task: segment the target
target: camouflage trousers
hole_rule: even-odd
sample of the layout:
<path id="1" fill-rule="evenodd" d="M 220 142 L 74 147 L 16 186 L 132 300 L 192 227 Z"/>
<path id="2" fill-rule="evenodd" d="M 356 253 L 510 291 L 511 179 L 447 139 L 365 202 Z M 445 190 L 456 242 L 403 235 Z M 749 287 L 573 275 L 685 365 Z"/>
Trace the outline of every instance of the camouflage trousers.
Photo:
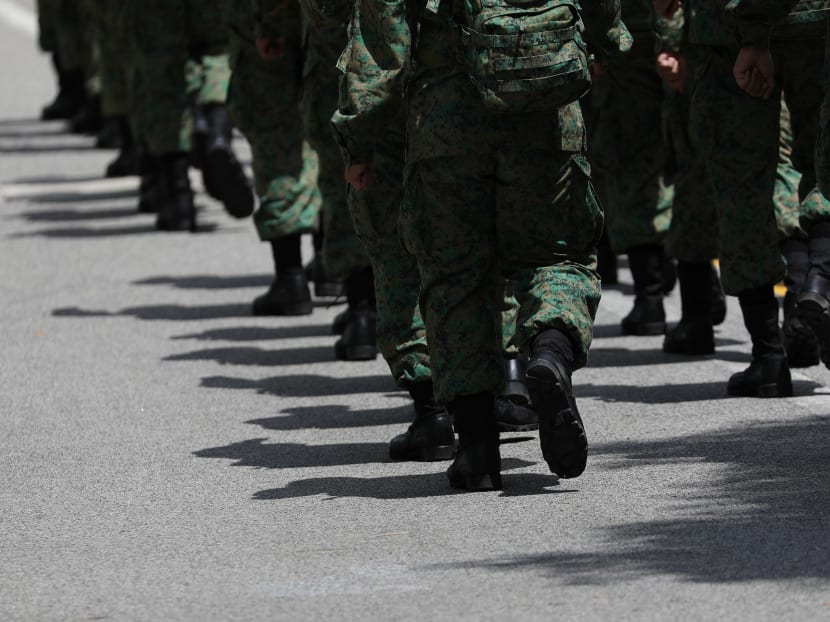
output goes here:
<path id="1" fill-rule="evenodd" d="M 726 292 L 735 295 L 745 290 L 774 283 L 784 277 L 784 263 L 779 248 L 779 237 L 774 202 L 779 149 L 780 90 L 768 100 L 747 96 L 737 86 L 731 73 L 736 50 L 732 48 L 700 47 L 700 62 L 695 71 L 695 85 L 692 95 L 690 128 L 700 143 L 712 184 L 717 212 L 720 237 L 719 253 L 722 279 Z M 802 175 L 799 191 L 801 225 L 806 228 L 813 214 L 825 210 L 815 198 L 815 173 L 810 174 L 805 168 L 804 144 L 809 128 L 804 125 L 812 106 L 816 112 L 812 130 L 814 138 L 817 121 L 817 104 L 809 104 L 818 85 L 810 86 L 805 80 L 806 74 L 799 62 L 784 68 L 784 93 L 792 116 L 793 136 L 793 165 Z M 811 45 L 815 53 L 815 41 L 798 51 L 809 59 Z M 792 49 L 793 41 L 785 47 Z M 809 191 L 811 177 L 814 183 Z"/>
<path id="2" fill-rule="evenodd" d="M 667 240 L 667 249 L 672 256 L 688 262 L 703 262 L 717 258 L 719 254 L 719 236 L 717 210 L 712 184 L 699 140 L 690 132 L 691 96 L 695 89 L 696 56 L 693 48 L 688 56 L 689 68 L 685 94 L 671 93 L 666 96 L 663 113 L 663 128 L 670 154 L 669 158 L 672 180 L 675 188 L 671 226 Z M 773 200 L 779 240 L 805 237 L 799 223 L 798 187 L 801 175 L 793 168 L 791 157 L 793 139 L 789 111 L 784 103 L 780 112 L 778 156 L 773 193 Z"/>
<path id="3" fill-rule="evenodd" d="M 231 75 L 228 97 L 228 109 L 235 125 L 246 137 L 252 149 L 255 187 L 260 204 L 253 217 L 260 240 L 273 240 L 287 235 L 309 232 L 317 227 L 321 200 L 317 185 L 317 155 L 304 141 L 299 103 L 303 55 L 301 43 L 301 17 L 298 3 L 288 3 L 285 13 L 287 37 L 282 58 L 271 62 L 263 61 L 257 52 L 254 39 L 254 15 L 248 2 L 236 2 L 228 4 L 228 20 L 230 25 Z"/>
<path id="4" fill-rule="evenodd" d="M 825 197 L 830 198 L 830 21 L 828 21 L 828 28 L 825 43 L 825 60 L 823 76 L 824 98 L 820 114 L 820 122 L 819 135 L 816 147 L 816 170 L 818 186 Z"/>
<path id="5" fill-rule="evenodd" d="M 380 351 L 386 361 L 397 384 L 402 386 L 431 379 L 431 367 L 424 324 L 419 307 L 420 278 L 416 259 L 404 247 L 399 237 L 398 222 L 403 191 L 405 139 L 404 134 L 405 119 L 401 118 L 399 124 L 389 128 L 377 143 L 374 161 L 376 178 L 370 190 L 361 192 L 349 191 L 349 206 L 355 231 L 367 252 L 374 274 L 377 309 L 376 342 Z"/>
<path id="6" fill-rule="evenodd" d="M 307 27 L 302 92 L 300 104 L 307 139 L 317 153 L 319 165 L 318 186 L 322 199 L 323 228 L 324 234 L 323 256 L 327 271 L 334 278 L 344 278 L 355 271 L 369 266 L 369 258 L 355 232 L 346 199 L 346 185 L 343 175 L 343 161 L 331 129 L 330 120 L 337 107 L 339 72 L 336 67 L 337 59 L 346 45 L 346 33 L 343 26 L 338 25 L 331 27 Z"/>
<path id="7" fill-rule="evenodd" d="M 203 103 L 225 103 L 230 73 L 227 54 L 228 32 L 223 18 L 225 2 L 221 0 L 195 3 L 190 0 L 130 0 L 127 7 L 126 22 L 138 75 L 136 82 L 135 107 L 144 140 L 150 154 L 155 155 L 189 151 L 191 147 L 192 123 L 189 108 L 193 100 Z M 195 97 L 188 93 L 187 63 L 194 59 L 201 67 L 202 74 Z"/>
<path id="8" fill-rule="evenodd" d="M 526 352 L 536 334 L 547 328 L 557 328 L 571 336 L 578 367 L 585 364 L 592 335 L 592 324 L 600 296 L 595 254 L 603 223 L 602 212 L 590 181 L 582 119 L 578 104 L 572 104 L 555 114 L 493 115 L 485 111 L 466 74 L 448 74 L 445 67 L 434 70 L 424 69 L 414 76 L 408 108 L 407 176 L 399 226 L 407 249 L 415 255 L 421 277 L 421 308 L 427 329 L 436 398 L 444 404 L 459 396 L 500 391 L 504 384 L 502 360 L 504 277 L 514 279 L 514 292 L 518 305 L 514 342 Z"/>
<path id="9" fill-rule="evenodd" d="M 665 184 L 662 175 L 665 158 L 665 150 L 661 128 L 662 105 L 665 94 L 662 82 L 654 71 L 653 38 L 639 37 L 631 53 L 607 66 L 605 74 L 595 80 L 592 92 L 592 106 L 596 110 L 589 125 L 589 154 L 592 167 L 592 176 L 606 215 L 606 228 L 613 250 L 620 254 L 640 245 L 661 244 L 671 222 L 672 188 Z"/>
<path id="10" fill-rule="evenodd" d="M 370 190 L 361 192 L 349 191 L 348 202 L 355 230 L 369 257 L 374 274 L 377 314 L 376 338 L 379 350 L 386 361 L 397 384 L 405 387 L 412 383 L 422 382 L 431 379 L 431 366 L 425 327 L 419 307 L 421 280 L 416 259 L 403 245 L 399 232 L 399 213 L 403 196 L 405 139 L 404 133 L 405 119 L 402 114 L 399 123 L 387 130 L 377 143 L 374 160 L 376 178 Z M 515 349 L 511 342 L 515 333 L 518 305 L 514 296 L 512 283 L 508 282 L 505 287 L 502 315 L 502 332 L 503 348 L 507 351 Z"/>

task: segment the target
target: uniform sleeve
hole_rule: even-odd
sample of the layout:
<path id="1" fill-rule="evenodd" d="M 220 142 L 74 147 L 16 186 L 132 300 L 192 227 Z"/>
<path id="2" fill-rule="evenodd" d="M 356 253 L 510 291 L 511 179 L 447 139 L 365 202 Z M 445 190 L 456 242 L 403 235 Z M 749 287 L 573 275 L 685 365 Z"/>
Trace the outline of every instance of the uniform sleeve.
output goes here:
<path id="1" fill-rule="evenodd" d="M 585 26 L 585 38 L 591 51 L 595 56 L 598 62 L 603 63 L 629 51 L 633 41 L 632 36 L 620 18 L 620 0 L 587 0 L 582 3 L 581 15 Z"/>
<path id="2" fill-rule="evenodd" d="M 339 106 L 332 119 L 336 139 L 342 150 L 347 164 L 372 162 L 376 137 L 383 134 L 385 126 L 392 122 L 401 104 L 405 75 L 411 55 L 411 33 L 407 19 L 406 0 L 356 0 L 348 44 L 338 62 L 338 67 L 342 72 L 339 95 Z"/>
<path id="3" fill-rule="evenodd" d="M 785 19 L 789 13 L 800 0 L 730 0 L 726 6 L 726 11 L 734 20 L 739 41 L 742 46 L 765 48 L 769 48 L 772 30 L 775 24 Z"/>

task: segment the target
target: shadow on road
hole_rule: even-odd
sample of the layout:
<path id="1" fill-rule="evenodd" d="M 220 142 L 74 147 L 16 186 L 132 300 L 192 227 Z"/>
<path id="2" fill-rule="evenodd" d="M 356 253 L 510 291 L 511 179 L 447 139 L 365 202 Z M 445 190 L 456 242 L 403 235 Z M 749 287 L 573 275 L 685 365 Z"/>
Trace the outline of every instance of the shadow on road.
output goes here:
<path id="1" fill-rule="evenodd" d="M 262 438 L 255 438 L 221 447 L 211 448 L 193 452 L 195 456 L 203 458 L 222 458 L 236 461 L 230 466 L 242 466 L 275 469 L 356 465 L 389 462 L 387 443 L 348 443 L 328 445 L 308 445 L 297 443 L 268 443 Z"/>
<path id="2" fill-rule="evenodd" d="M 677 488 L 676 497 L 686 501 L 666 517 L 617 525 L 600 534 L 600 545 L 595 552 L 524 555 L 467 561 L 431 568 L 482 567 L 497 572 L 534 571 L 567 583 L 589 585 L 634 580 L 646 575 L 672 575 L 691 582 L 726 583 L 746 581 L 824 579 L 830 577 L 830 497 L 827 490 L 830 479 L 830 417 L 825 416 L 791 422 L 740 426 L 721 431 L 646 442 L 621 442 L 595 447 L 593 452 L 620 458 L 609 468 L 630 469 L 638 463 L 665 465 L 703 462 L 721 465 L 720 476 Z"/>
<path id="3" fill-rule="evenodd" d="M 103 219 L 103 220 L 133 217 L 138 215 L 134 206 L 129 207 L 78 211 L 67 209 L 30 212 L 22 215 L 22 219 L 31 222 L 71 222 L 87 220 L 94 220 Z"/>
<path id="4" fill-rule="evenodd" d="M 668 404 L 727 399 L 726 388 L 727 377 L 721 381 L 678 384 L 667 384 L 655 386 L 606 385 L 594 384 L 577 384 L 574 388 L 577 397 L 591 397 L 603 402 L 614 403 Z M 818 388 L 824 387 L 819 383 L 808 380 L 793 380 L 794 395 L 798 396 L 813 395 Z"/>
<path id="5" fill-rule="evenodd" d="M 185 289 L 208 289 L 212 290 L 221 289 L 252 288 L 266 287 L 270 286 L 274 278 L 273 274 L 257 275 L 220 276 L 212 275 L 198 275 L 178 277 L 161 276 L 157 277 L 150 277 L 132 282 L 136 285 L 170 285 L 176 288 Z"/>
<path id="6" fill-rule="evenodd" d="M 720 350 L 711 355 L 705 357 L 691 358 L 687 356 L 667 354 L 662 351 L 661 345 L 651 350 L 621 348 L 617 347 L 603 347 L 599 346 L 591 348 L 587 367 L 594 368 L 640 366 L 686 363 L 695 361 L 714 360 L 749 363 L 751 359 L 750 353 L 736 350 Z"/>
<path id="7" fill-rule="evenodd" d="M 277 327 L 246 327 L 228 328 L 207 330 L 200 333 L 194 333 L 175 336 L 171 339 L 178 340 L 221 341 L 241 342 L 254 341 L 259 342 L 263 341 L 301 338 L 324 337 L 332 336 L 331 324 L 315 324 L 313 325 L 281 326 Z"/>
<path id="8" fill-rule="evenodd" d="M 112 312 L 104 310 L 84 309 L 76 307 L 68 307 L 55 309 L 51 314 L 55 317 L 73 317 L 77 318 L 94 317 L 132 316 L 138 319 L 152 321 L 190 321 L 246 317 L 250 317 L 250 304 L 232 303 L 230 304 L 194 306 L 172 305 L 156 305 L 126 308 L 119 311 Z"/>
<path id="9" fill-rule="evenodd" d="M 83 239 L 98 238 L 118 236 L 131 236 L 147 234 L 157 234 L 154 224 L 150 221 L 146 224 L 107 228 L 77 227 L 73 227 L 46 229 L 12 235 L 11 238 L 28 238 L 37 237 L 71 239 Z"/>
<path id="10" fill-rule="evenodd" d="M 335 360 L 333 346 L 309 346 L 296 348 L 286 348 L 275 350 L 266 350 L 261 348 L 247 347 L 234 347 L 206 349 L 164 357 L 163 361 L 178 361 L 211 360 L 221 364 L 236 365 L 271 366 L 297 365 L 332 362 Z"/>
<path id="11" fill-rule="evenodd" d="M 263 418 L 246 421 L 246 423 L 258 425 L 265 429 L 279 431 L 289 431 L 313 428 L 324 429 L 343 429 L 389 425 L 401 425 L 402 429 L 412 421 L 413 411 L 411 404 L 389 409 L 359 410 L 353 410 L 343 405 L 327 406 L 311 406 L 286 409 L 282 415 L 275 417 Z"/>
<path id="12" fill-rule="evenodd" d="M 346 497 L 371 498 L 386 500 L 437 497 L 465 494 L 449 488 L 445 472 L 448 463 L 443 462 L 431 465 L 437 472 L 412 475 L 399 475 L 373 478 L 339 477 L 310 478 L 291 482 L 283 487 L 259 491 L 252 496 L 256 500 L 275 500 L 320 495 L 336 498 Z M 501 496 L 512 496 L 532 494 L 547 494 L 554 491 L 546 490 L 559 484 L 555 476 L 543 476 L 536 474 L 517 474 L 512 476 L 504 475 L 517 490 L 518 494 L 490 493 Z M 502 461 L 503 471 L 524 468 L 534 464 L 520 459 L 508 458 Z"/>
<path id="13" fill-rule="evenodd" d="M 390 376 L 386 374 L 340 378 L 309 374 L 287 374 L 261 379 L 253 379 L 222 376 L 210 376 L 202 379 L 201 386 L 209 388 L 254 390 L 260 394 L 293 397 L 316 397 L 399 391 Z"/>

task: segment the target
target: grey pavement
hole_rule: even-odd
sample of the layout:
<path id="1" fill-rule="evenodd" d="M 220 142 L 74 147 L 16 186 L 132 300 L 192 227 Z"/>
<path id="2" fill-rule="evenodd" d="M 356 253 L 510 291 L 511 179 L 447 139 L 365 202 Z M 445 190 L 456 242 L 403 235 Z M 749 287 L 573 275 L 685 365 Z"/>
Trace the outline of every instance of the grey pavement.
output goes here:
<path id="1" fill-rule="evenodd" d="M 156 234 L 151 218 L 134 213 L 136 180 L 103 181 L 99 177 L 112 152 L 94 151 L 89 138 L 66 135 L 61 124 L 36 121 L 40 108 L 55 92 L 47 58 L 37 53 L 31 34 L 4 21 L 3 3 L 31 11 L 32 2 L 5 0 L 0 5 L 0 425 L 0 620 L 424 620 L 767 620 L 830 619 L 830 373 L 817 367 L 795 374 L 796 398 L 781 400 L 726 399 L 725 380 L 749 361 L 749 346 L 733 301 L 714 356 L 691 360 L 661 354 L 661 338 L 620 338 L 617 324 L 630 305 L 630 286 L 607 289 L 599 314 L 591 364 L 574 377 L 591 444 L 590 468 L 580 479 L 559 481 L 545 468 L 534 433 L 504 436 L 504 492 L 461 494 L 447 489 L 444 463 L 392 463 L 387 456 L 387 441 L 411 419 L 408 398 L 393 385 L 383 362 L 335 363 L 329 323 L 342 307 L 320 302 L 312 316 L 290 319 L 249 317 L 249 302 L 269 284 L 270 255 L 248 222 L 232 220 L 210 199 L 199 196 L 204 233 Z M 667 301 L 672 321 L 679 315 L 676 292 Z"/>

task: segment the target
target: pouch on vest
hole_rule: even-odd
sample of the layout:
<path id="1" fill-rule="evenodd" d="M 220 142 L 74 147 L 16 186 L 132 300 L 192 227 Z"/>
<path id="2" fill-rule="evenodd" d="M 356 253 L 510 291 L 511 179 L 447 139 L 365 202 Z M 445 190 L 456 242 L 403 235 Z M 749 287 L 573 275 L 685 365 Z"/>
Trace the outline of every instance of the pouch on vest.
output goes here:
<path id="1" fill-rule="evenodd" d="M 583 27 L 576 4 L 565 0 L 459 0 L 461 7 L 457 19 L 462 40 L 464 60 L 471 79 L 478 89 L 486 108 L 501 113 L 520 113 L 553 110 L 578 99 L 587 92 L 591 84 L 586 47 L 582 37 Z"/>

